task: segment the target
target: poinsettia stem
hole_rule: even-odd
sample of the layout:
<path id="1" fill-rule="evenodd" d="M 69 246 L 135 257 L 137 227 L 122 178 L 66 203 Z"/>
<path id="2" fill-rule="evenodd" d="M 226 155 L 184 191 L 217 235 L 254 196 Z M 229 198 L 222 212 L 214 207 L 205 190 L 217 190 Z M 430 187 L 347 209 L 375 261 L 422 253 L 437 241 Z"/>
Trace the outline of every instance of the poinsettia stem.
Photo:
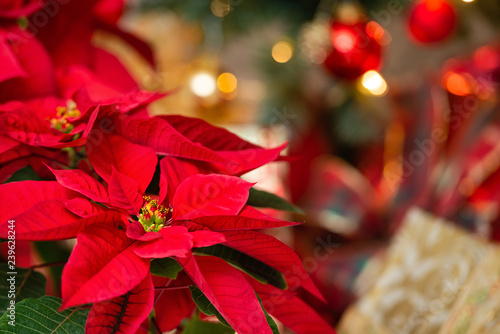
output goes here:
<path id="1" fill-rule="evenodd" d="M 158 291 L 159 290 L 163 290 L 155 297 L 154 304 L 155 306 L 158 300 L 162 295 L 164 290 L 164 288 L 166 288 L 171 284 L 172 280 L 173 279 L 169 279 L 165 284 L 163 287 L 158 287 Z M 155 287 L 155 291 L 157 288 L 157 287 Z"/>
<path id="2" fill-rule="evenodd" d="M 184 289 L 188 289 L 189 287 L 185 286 L 187 287 L 155 287 L 155 290 L 175 290 Z"/>
<path id="3" fill-rule="evenodd" d="M 162 332 L 157 322 L 155 317 L 153 317 L 152 316 L 151 321 L 153 324 L 158 333 L 162 333 Z"/>
<path id="4" fill-rule="evenodd" d="M 42 268 L 47 267 L 51 267 L 64 265 L 68 262 L 64 261 L 58 261 L 60 262 L 56 262 L 41 264 L 33 266 L 30 267 L 30 269 Z"/>

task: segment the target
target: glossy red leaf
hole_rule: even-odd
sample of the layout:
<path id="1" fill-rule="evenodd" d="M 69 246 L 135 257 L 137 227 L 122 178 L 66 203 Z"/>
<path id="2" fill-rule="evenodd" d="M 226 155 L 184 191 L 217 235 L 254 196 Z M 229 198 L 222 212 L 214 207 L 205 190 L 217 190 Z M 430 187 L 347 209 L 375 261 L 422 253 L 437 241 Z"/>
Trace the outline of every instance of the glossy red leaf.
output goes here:
<path id="1" fill-rule="evenodd" d="M 82 196 L 78 193 L 61 186 L 57 181 L 22 181 L 20 182 L 13 182 L 0 185 L 0 201 L 4 208 L 8 208 L 8 210 L 0 210 L 0 222 L 5 222 L 9 219 L 27 210 L 33 205 L 40 201 L 44 200 L 48 198 L 53 199 L 62 199 L 60 200 L 70 199 Z"/>
<path id="2" fill-rule="evenodd" d="M 138 186 L 136 181 L 126 175 L 119 172 L 112 166 L 112 173 L 109 182 L 108 188 L 111 204 L 116 206 L 122 208 L 131 214 L 137 215 L 143 203 L 143 199 L 141 195 L 138 191 Z"/>
<path id="3" fill-rule="evenodd" d="M 192 142 L 176 130 L 167 122 L 160 118 L 139 119 L 126 117 L 122 117 L 117 119 L 115 123 L 117 125 L 116 132 L 137 144 L 151 147 L 157 153 L 163 155 L 169 155 L 188 158 L 198 160 L 225 163 L 228 161 L 211 150 L 197 143 Z"/>
<path id="4" fill-rule="evenodd" d="M 157 293 L 157 300 L 155 306 L 156 321 L 162 332 L 167 332 L 177 328 L 181 321 L 186 317 L 190 316 L 196 306 L 192 299 L 190 291 L 187 287 L 185 289 L 159 290 Z"/>
<path id="5" fill-rule="evenodd" d="M 151 148 L 135 144 L 122 137 L 114 135 L 104 135 L 98 145 L 87 144 L 87 154 L 90 162 L 96 171 L 102 178 L 108 182 L 110 181 L 112 172 L 112 166 L 121 173 L 135 180 L 138 184 L 139 192 L 144 193 L 150 182 L 154 174 L 157 162 L 157 158 L 155 152 Z"/>
<path id="6" fill-rule="evenodd" d="M 137 221 L 134 221 L 128 225 L 126 229 L 126 235 L 131 239 L 142 241 L 148 241 L 162 238 L 162 234 L 155 232 L 145 232 L 144 228 L 141 224 L 141 223 Z"/>
<path id="7" fill-rule="evenodd" d="M 225 238 L 223 234 L 211 231 L 206 230 L 199 230 L 197 231 L 191 232 L 191 233 L 193 237 L 193 247 L 206 247 L 225 242 Z"/>
<path id="8" fill-rule="evenodd" d="M 106 211 L 90 213 L 83 217 L 78 215 L 71 210 L 73 199 L 67 202 L 63 202 L 58 200 L 49 200 L 38 202 L 26 211 L 12 218 L 15 222 L 16 239 L 33 241 L 42 240 L 59 240 L 73 238 L 88 225 L 99 223 L 112 225 L 116 226 L 121 219 L 121 213 L 114 211 Z M 6 221 L 5 223 L 0 224 L 0 236 L 7 237 L 9 225 Z M 81 214 L 83 213 L 80 205 L 78 205 Z"/>
<path id="9" fill-rule="evenodd" d="M 16 55 L 13 50 L 11 45 L 7 39 L 7 34 L 2 32 L 0 36 L 0 62 L 2 65 L 2 71 L 0 71 L 0 82 L 13 78 L 18 77 L 27 77 L 28 75 L 19 62 Z"/>
<path id="10" fill-rule="evenodd" d="M 288 293 L 269 285 L 264 285 L 252 279 L 251 280 L 254 287 L 262 301 L 263 307 L 286 326 L 298 334 L 336 334 L 335 330 L 313 309 L 309 305 L 293 294 Z"/>
<path id="11" fill-rule="evenodd" d="M 93 225 L 78 234 L 77 243 L 63 271 L 62 284 L 62 309 L 69 307 L 83 304 L 108 300 L 125 294 L 135 287 L 149 274 L 149 259 L 142 259 L 136 256 L 131 245 L 132 241 L 126 237 L 125 232 L 109 226 Z"/>
<path id="12" fill-rule="evenodd" d="M 167 115 L 158 117 L 165 120 L 186 137 L 190 140 L 196 143 L 199 143 L 215 151 L 235 151 L 251 149 L 263 149 L 262 147 L 248 142 L 242 139 L 236 135 L 222 128 L 214 126 L 201 119 L 196 118 L 192 118 L 176 115 Z"/>
<path id="13" fill-rule="evenodd" d="M 153 307 L 154 297 L 154 286 L 149 273 L 136 287 L 123 295 L 112 299 L 112 300 L 94 303 L 88 317 L 85 329 L 85 333 L 92 334 L 113 333 L 135 333 L 142 323 L 149 315 Z"/>
<path id="14" fill-rule="evenodd" d="M 134 253 L 143 258 L 148 258 L 146 259 L 154 258 L 177 257 L 185 257 L 189 255 L 192 247 L 193 247 L 193 236 L 189 233 L 185 227 L 180 226 L 164 227 L 159 233 L 163 238 L 150 241 L 139 241 L 134 244 Z"/>
<path id="15" fill-rule="evenodd" d="M 200 256 L 198 257 L 190 257 L 186 259 L 179 259 L 179 262 L 187 273 L 198 287 L 210 301 L 234 330 L 240 333 L 264 333 L 269 334 L 273 332 L 267 323 L 265 315 L 262 309 L 253 289 L 241 272 L 220 259 L 212 256 Z"/>
<path id="16" fill-rule="evenodd" d="M 257 168 L 277 159 L 279 156 L 280 152 L 286 148 L 287 143 L 272 149 L 252 149 L 233 151 L 217 151 L 218 154 L 234 164 L 227 164 L 223 167 L 219 167 L 218 169 L 232 175 L 241 175 L 249 171 Z"/>
<path id="17" fill-rule="evenodd" d="M 55 176 L 57 181 L 63 186 L 67 188 L 78 192 L 97 202 L 108 203 L 110 199 L 109 198 L 106 188 L 94 178 L 84 172 L 80 170 L 55 170 L 47 166 L 52 172 Z"/>
<path id="18" fill-rule="evenodd" d="M 265 234 L 247 230 L 242 231 L 223 231 L 227 241 L 224 244 L 258 259 L 283 273 L 287 281 L 289 289 L 293 291 L 301 286 L 319 299 L 325 302 L 325 299 L 315 285 L 307 272 L 306 272 L 300 259 L 291 248 L 275 238 Z"/>
<path id="19" fill-rule="evenodd" d="M 245 181 L 237 177 L 222 175 L 211 174 L 209 175 L 194 175 L 183 181 L 179 186 L 175 194 L 173 204 L 173 217 L 185 219 L 203 216 L 218 215 L 235 215 L 239 213 L 244 206 L 248 198 L 249 190 L 254 184 Z"/>
<path id="20" fill-rule="evenodd" d="M 202 217 L 192 219 L 193 222 L 204 226 L 214 231 L 223 230 L 259 229 L 298 225 L 301 222 L 292 222 L 276 219 L 257 210 L 250 206 L 245 205 L 241 211 L 237 216 L 233 215 L 229 216 L 221 215 Z"/>

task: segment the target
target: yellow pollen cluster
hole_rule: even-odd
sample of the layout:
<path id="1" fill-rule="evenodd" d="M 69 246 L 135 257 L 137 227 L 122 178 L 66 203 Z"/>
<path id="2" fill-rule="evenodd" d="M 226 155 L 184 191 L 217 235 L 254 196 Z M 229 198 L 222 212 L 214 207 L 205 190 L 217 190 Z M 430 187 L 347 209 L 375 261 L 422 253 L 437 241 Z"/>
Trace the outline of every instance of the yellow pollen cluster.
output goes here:
<path id="1" fill-rule="evenodd" d="M 77 117 L 81 115 L 80 111 L 78 110 L 75 102 L 71 100 L 68 100 L 66 106 L 58 106 L 56 109 L 56 118 L 49 119 L 51 127 L 55 129 L 64 133 L 69 133 L 73 130 L 74 126 L 68 122 L 67 118 Z"/>
<path id="2" fill-rule="evenodd" d="M 139 221 L 144 228 L 146 232 L 158 232 L 164 227 L 168 217 L 171 212 L 171 208 L 166 208 L 163 206 L 158 204 L 158 200 L 153 200 L 148 196 L 143 196 L 144 203 L 139 216 Z"/>

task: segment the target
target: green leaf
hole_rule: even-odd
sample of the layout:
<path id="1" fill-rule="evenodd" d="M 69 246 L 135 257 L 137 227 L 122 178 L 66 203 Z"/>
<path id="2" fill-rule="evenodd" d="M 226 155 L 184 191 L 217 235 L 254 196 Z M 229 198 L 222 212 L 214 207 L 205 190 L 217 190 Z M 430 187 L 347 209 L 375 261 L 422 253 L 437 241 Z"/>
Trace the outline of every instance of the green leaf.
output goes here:
<path id="1" fill-rule="evenodd" d="M 246 204 L 251 206 L 263 208 L 271 208 L 284 211 L 289 211 L 303 214 L 304 212 L 299 208 L 293 205 L 284 199 L 274 194 L 265 191 L 254 189 L 256 188 L 249 188 L 249 197 Z"/>
<path id="2" fill-rule="evenodd" d="M 266 318 L 268 324 L 272 330 L 273 334 L 280 334 L 277 325 L 274 320 L 268 313 L 263 306 L 260 298 L 256 293 L 256 295 L 263 310 L 265 314 Z"/>
<path id="3" fill-rule="evenodd" d="M 71 249 L 67 246 L 63 244 L 63 241 L 37 241 L 32 243 L 32 244 L 38 253 L 38 256 L 42 259 L 44 263 L 50 263 L 67 262 L 71 253 Z M 58 266 L 51 266 L 47 268 L 50 275 L 49 279 L 55 291 L 60 291 L 62 283 L 62 278 L 61 280 L 64 265 L 62 264 Z"/>
<path id="4" fill-rule="evenodd" d="M 153 275 L 170 278 L 171 279 L 176 279 L 178 274 L 183 268 L 172 258 L 162 258 L 160 259 L 155 259 L 151 261 L 150 270 Z"/>
<path id="5" fill-rule="evenodd" d="M 25 167 L 18 170 L 14 173 L 12 175 L 5 183 L 21 181 L 28 180 L 41 180 L 41 179 L 29 165 Z"/>
<path id="6" fill-rule="evenodd" d="M 259 281 L 265 284 L 267 283 L 281 289 L 287 289 L 287 284 L 285 279 L 281 272 L 261 261 L 226 245 L 218 244 L 207 247 L 194 248 L 193 252 L 198 255 L 210 255 L 218 257 L 224 260 L 230 264 L 253 277 Z"/>
<path id="7" fill-rule="evenodd" d="M 202 312 L 207 315 L 215 315 L 220 322 L 222 324 L 231 328 L 231 327 L 224 318 L 215 307 L 208 299 L 203 293 L 200 289 L 195 286 L 189 286 L 193 300 L 196 304 L 200 310 Z"/>
<path id="8" fill-rule="evenodd" d="M 227 322 L 214 306 L 203 293 L 201 290 L 194 286 L 190 286 L 191 293 L 193 300 L 202 312 L 207 315 L 215 315 L 221 323 L 227 329 L 231 328 Z M 205 324 L 207 323 L 202 322 L 202 324 L 195 324 L 192 329 L 188 324 L 183 334 L 190 333 L 213 333 L 205 329 Z M 274 334 L 280 334 L 277 326 L 275 322 L 262 305 L 260 297 L 256 294 L 257 297 L 266 317 L 267 322 Z M 214 331 L 215 330 L 219 330 L 223 328 L 222 326 L 218 329 L 214 327 Z M 218 332 L 213 331 L 214 334 L 219 333 L 227 333 L 225 332 Z M 185 331 L 189 328 L 190 331 Z"/>
<path id="9" fill-rule="evenodd" d="M 16 300 L 16 305 L 22 300 L 30 297 L 37 298 L 43 296 L 45 293 L 46 279 L 42 274 L 31 269 L 17 268 L 14 270 L 10 270 L 6 262 L 5 263 L 0 264 L 0 316 L 4 314 L 6 309 L 8 308 L 11 300 Z M 11 290 L 10 282 L 15 282 L 15 289 Z M 17 274 L 9 274 L 9 272 L 17 272 Z M 12 280 L 8 281 L 6 280 L 13 278 Z"/>
<path id="10" fill-rule="evenodd" d="M 202 321 L 199 319 L 195 318 L 189 322 L 182 332 L 182 334 L 197 334 L 201 333 L 206 334 L 234 334 L 234 330 L 224 325 L 217 323 Z"/>
<path id="11" fill-rule="evenodd" d="M 11 312 L 6 312 L 0 319 L 0 333 L 11 333 L 34 334 L 46 333 L 63 334 L 76 334 L 85 332 L 85 325 L 89 311 L 76 308 L 71 308 L 67 309 L 62 312 L 57 312 L 61 305 L 61 299 L 50 296 L 44 296 L 37 299 L 29 298 L 15 304 L 15 322 L 12 318 Z"/>

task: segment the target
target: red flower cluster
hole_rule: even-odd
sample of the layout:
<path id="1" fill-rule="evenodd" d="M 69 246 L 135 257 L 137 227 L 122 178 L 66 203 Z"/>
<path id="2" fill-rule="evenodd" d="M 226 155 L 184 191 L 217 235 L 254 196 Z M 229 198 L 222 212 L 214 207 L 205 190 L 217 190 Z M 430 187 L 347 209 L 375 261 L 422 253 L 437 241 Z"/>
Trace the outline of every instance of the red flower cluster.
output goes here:
<path id="1" fill-rule="evenodd" d="M 155 323 L 162 332 L 177 328 L 183 319 L 192 315 L 201 293 L 220 319 L 239 333 L 272 333 L 266 310 L 297 333 L 334 333 L 333 329 L 296 295 L 298 289 L 304 289 L 318 298 L 322 297 L 292 250 L 274 238 L 257 230 L 296 224 L 268 216 L 249 205 L 249 190 L 253 185 L 238 177 L 243 174 L 278 158 L 283 148 L 265 149 L 242 140 L 229 132 L 200 120 L 178 116 L 148 117 L 145 107 L 162 94 L 139 91 L 128 73 L 113 56 L 93 46 L 90 40 L 95 29 L 104 29 L 123 38 L 150 60 L 152 55 L 145 44 L 117 28 L 115 24 L 122 10 L 122 1 L 12 1 L 0 5 L 0 55 L 3 64 L 0 75 L 0 181 L 5 181 L 21 168 L 30 166 L 42 180 L 29 180 L 0 184 L 0 237 L 7 238 L 10 219 L 16 222 L 16 240 L 38 241 L 76 238 L 76 244 L 62 274 L 62 309 L 92 303 L 85 330 L 89 333 L 132 333 L 144 331 L 154 308 Z M 162 273 L 166 259 L 178 267 L 173 278 Z"/>

